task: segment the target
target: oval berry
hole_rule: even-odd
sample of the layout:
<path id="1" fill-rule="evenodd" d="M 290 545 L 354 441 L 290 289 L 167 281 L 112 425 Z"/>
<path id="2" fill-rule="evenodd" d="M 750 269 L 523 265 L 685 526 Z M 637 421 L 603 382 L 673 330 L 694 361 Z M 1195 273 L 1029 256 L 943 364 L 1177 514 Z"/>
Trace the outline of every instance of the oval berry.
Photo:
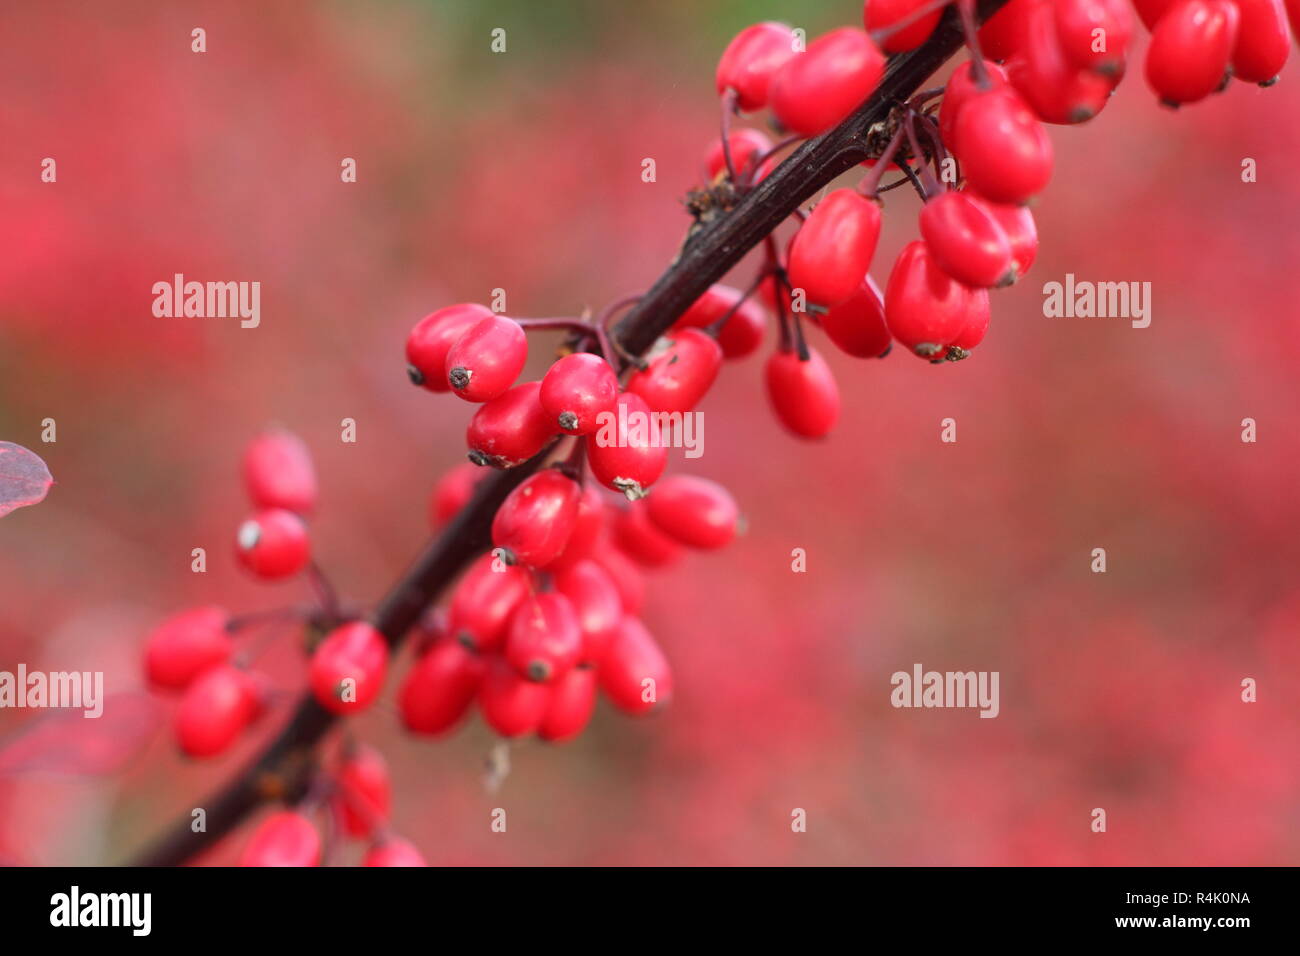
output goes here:
<path id="1" fill-rule="evenodd" d="M 560 556 L 546 567 L 553 573 L 589 557 L 595 548 L 605 527 L 607 506 L 604 500 L 602 489 L 594 483 L 589 483 L 583 487 L 574 528 Z"/>
<path id="2" fill-rule="evenodd" d="M 408 336 L 406 347 L 408 374 L 412 382 L 434 392 L 442 393 L 451 390 L 446 375 L 446 356 L 453 344 L 472 326 L 494 314 L 484 306 L 472 303 L 462 303 L 434 311 L 419 321 Z"/>
<path id="3" fill-rule="evenodd" d="M 684 328 L 661 339 L 651 354 L 647 368 L 635 372 L 628 381 L 627 391 L 639 395 L 653 412 L 686 413 L 693 409 L 713 385 L 722 364 L 722 349 L 715 339 L 700 329 Z"/>
<path id="4" fill-rule="evenodd" d="M 434 736 L 448 732 L 460 722 L 477 695 L 486 669 L 484 659 L 457 641 L 445 640 L 434 644 L 407 673 L 398 691 L 398 709 L 404 726 L 415 733 Z"/>
<path id="5" fill-rule="evenodd" d="M 976 289 L 972 294 L 961 330 L 951 343 L 949 347 L 967 351 L 972 350 L 982 342 L 989 326 L 991 313 L 988 292 L 984 289 Z"/>
<path id="6" fill-rule="evenodd" d="M 486 554 L 472 564 L 453 592 L 448 619 L 448 631 L 457 641 L 482 653 L 497 648 L 503 643 L 508 625 L 515 608 L 532 590 L 532 576 L 528 570 L 520 566 L 509 565 L 493 554 Z"/>
<path id="7" fill-rule="evenodd" d="M 753 298 L 743 299 L 744 294 L 741 290 L 722 284 L 714 284 L 684 312 L 674 327 L 674 332 L 689 327 L 706 327 L 726 318 L 717 335 L 717 340 L 725 359 L 738 359 L 753 353 L 762 343 L 766 325 L 766 314 L 761 304 Z"/>
<path id="8" fill-rule="evenodd" d="M 391 811 L 392 787 L 387 762 L 376 748 L 364 744 L 357 746 L 345 755 L 335 775 L 339 791 L 336 803 L 346 832 L 353 837 L 365 836 L 386 822 Z"/>
<path id="9" fill-rule="evenodd" d="M 808 302 L 831 307 L 847 299 L 859 288 L 871 264 L 881 229 L 881 211 L 879 203 L 863 196 L 854 189 L 839 189 L 832 192 L 816 206 L 794 237 L 789 253 L 788 276 L 792 287 L 804 289 Z"/>
<path id="10" fill-rule="evenodd" d="M 1174 106 L 1199 101 L 1217 90 L 1223 82 L 1237 38 L 1239 18 L 1236 7 L 1226 0 L 1183 0 L 1170 8 L 1153 29 L 1147 52 L 1146 75 L 1149 84 L 1164 104 Z"/>
<path id="11" fill-rule="evenodd" d="M 1027 24 L 1027 41 L 1022 50 L 1007 61 L 1007 73 L 1012 84 L 1042 121 L 1057 124 L 1079 124 L 1092 118 L 1104 108 L 1123 71 L 1124 59 L 1120 56 L 1108 74 L 1080 68 L 1066 57 L 1058 40 L 1054 7 L 1045 3 L 1032 12 Z"/>
<path id="12" fill-rule="evenodd" d="M 263 433 L 250 443 L 244 455 L 242 469 L 247 493 L 256 508 L 280 508 L 302 514 L 310 514 L 316 506 L 318 490 L 316 476 L 310 452 L 302 440 L 290 432 L 279 430 Z"/>
<path id="13" fill-rule="evenodd" d="M 378 695 L 385 679 L 389 653 L 387 641 L 371 624 L 363 621 L 352 621 L 337 628 L 325 637 L 313 653 L 309 669 L 309 682 L 318 703 L 334 714 L 351 714 L 367 708 Z"/>
<path id="14" fill-rule="evenodd" d="M 604 486 L 623 493 L 630 499 L 639 498 L 662 474 L 667 462 L 667 443 L 659 428 L 659 418 L 651 413 L 650 407 L 641 396 L 633 392 L 625 392 L 619 395 L 616 413 L 603 420 L 597 431 L 586 437 L 588 463 L 594 476 Z"/>
<path id="15" fill-rule="evenodd" d="M 1063 56 L 1074 67 L 1113 76 L 1122 72 L 1134 27 L 1132 11 L 1125 0 L 1056 0 L 1048 6 L 1054 16 L 1057 42 Z"/>
<path id="16" fill-rule="evenodd" d="M 550 690 L 547 685 L 534 682 L 518 674 L 514 668 L 502 658 L 495 658 L 489 663 L 478 697 L 480 708 L 486 722 L 497 734 L 508 738 L 520 736 L 535 731 L 544 717 L 550 698 Z"/>
<path id="17" fill-rule="evenodd" d="M 482 469 L 469 462 L 464 462 L 454 467 L 443 475 L 436 484 L 430 498 L 429 509 L 429 521 L 432 528 L 439 528 L 457 515 L 472 497 L 478 482 L 485 474 Z"/>
<path id="18" fill-rule="evenodd" d="M 205 606 L 188 610 L 168 617 L 151 632 L 146 644 L 145 661 L 146 677 L 153 687 L 176 690 L 184 688 L 203 673 L 228 661 L 233 649 L 233 643 L 227 628 L 230 618 L 221 607 Z"/>
<path id="19" fill-rule="evenodd" d="M 584 663 L 598 664 L 607 650 L 624 612 L 623 600 L 611 575 L 595 560 L 583 560 L 556 573 L 554 579 L 556 590 L 568 598 L 572 604 L 582 636 L 583 647 L 580 660 Z"/>
<path id="20" fill-rule="evenodd" d="M 320 836 L 311 821 L 301 813 L 286 810 L 270 814 L 257 828 L 241 854 L 239 865 L 245 867 L 313 867 L 319 865 L 321 852 Z"/>
<path id="21" fill-rule="evenodd" d="M 636 715 L 644 714 L 670 701 L 673 687 L 672 673 L 663 652 L 639 619 L 631 616 L 624 616 L 609 650 L 598 672 L 601 687 L 614 705 L 625 712 Z"/>
<path id="22" fill-rule="evenodd" d="M 801 361 L 796 351 L 779 351 L 772 354 L 765 367 L 765 381 L 770 402 L 778 418 L 785 427 L 795 435 L 806 438 L 820 438 L 826 435 L 838 420 L 840 409 L 840 396 L 833 374 L 818 351 L 809 346 L 807 360 Z"/>
<path id="23" fill-rule="evenodd" d="M 749 26 L 734 37 L 723 52 L 716 70 L 715 79 L 717 92 L 722 95 L 728 88 L 736 91 L 738 109 L 748 112 L 760 109 L 767 104 L 772 75 L 794 55 L 795 46 L 793 30 L 786 24 L 768 21 Z"/>
<path id="24" fill-rule="evenodd" d="M 775 166 L 770 160 L 763 163 L 762 169 L 756 169 L 757 164 L 773 147 L 769 137 L 760 130 L 752 128 L 739 128 L 728 134 L 727 143 L 731 158 L 732 166 L 738 180 L 761 181 Z M 710 145 L 703 158 L 707 181 L 711 182 L 726 171 L 726 157 L 720 137 Z"/>
<path id="25" fill-rule="evenodd" d="M 527 360 L 527 338 L 521 326 L 507 317 L 494 314 L 477 322 L 464 331 L 447 352 L 445 372 L 451 390 L 465 400 L 477 403 L 486 402 L 503 394 L 515 383 Z"/>
<path id="26" fill-rule="evenodd" d="M 174 727 L 177 740 L 183 752 L 192 757 L 211 757 L 225 751 L 239 735 L 261 713 L 261 688 L 257 679 L 242 669 L 223 665 L 208 670 L 191 683 L 182 697 L 175 716 Z"/>
<path id="27" fill-rule="evenodd" d="M 1287 27 L 1286 13 L 1280 0 L 1234 0 L 1240 15 L 1240 24 L 1231 62 L 1234 76 L 1242 81 L 1268 85 L 1275 80 L 1288 59 L 1291 45 Z"/>
<path id="28" fill-rule="evenodd" d="M 613 522 L 613 540 L 620 550 L 645 567 L 665 567 L 677 561 L 682 556 L 682 549 L 679 544 L 656 527 L 648 518 L 648 498 L 629 503 L 629 507 L 620 510 Z"/>
<path id="29" fill-rule="evenodd" d="M 525 600 L 516 610 L 511 622 L 505 650 L 506 659 L 520 674 L 535 682 L 548 682 L 563 676 L 579 662 L 583 648 L 583 640 L 577 616 L 570 600 L 562 593 L 546 592 Z"/>
<path id="30" fill-rule="evenodd" d="M 886 321 L 893 337 L 916 354 L 927 359 L 942 359 L 951 344 L 964 329 L 973 291 L 952 278 L 940 268 L 924 241 L 913 241 L 901 251 L 887 284 L 885 301 Z"/>
<path id="31" fill-rule="evenodd" d="M 974 75 L 972 60 L 966 60 L 953 71 L 945 87 L 939 114 L 940 137 L 950 150 L 956 150 L 956 120 L 964 104 L 979 91 Z M 992 89 L 1004 87 L 1010 83 L 1004 68 L 987 59 L 984 63 L 986 73 Z"/>
<path id="32" fill-rule="evenodd" d="M 296 513 L 281 509 L 264 509 L 243 522 L 238 529 L 236 539 L 236 554 L 241 564 L 255 576 L 268 580 L 280 579 L 294 575 L 304 567 L 310 558 L 310 544 L 306 525 Z"/>
<path id="33" fill-rule="evenodd" d="M 873 32 L 885 30 L 906 19 L 914 17 L 922 8 L 930 4 L 930 0 L 867 0 L 864 4 L 864 24 L 867 30 Z M 881 42 L 881 49 L 886 53 L 896 53 L 908 51 L 920 46 L 929 38 L 943 13 L 942 9 L 936 9 L 920 16 L 907 26 L 889 33 Z"/>
<path id="34" fill-rule="evenodd" d="M 682 545 L 701 550 L 714 550 L 726 546 L 736 535 L 740 512 L 730 493 L 718 483 L 694 476 L 674 475 L 661 482 L 654 495 L 647 499 L 649 519 L 661 532 Z"/>
<path id="35" fill-rule="evenodd" d="M 876 88 L 883 74 L 885 58 L 865 31 L 851 27 L 843 27 L 828 32 L 810 43 L 805 52 L 788 60 L 773 77 L 769 93 L 770 105 L 777 119 L 785 129 L 805 137 L 816 136 L 832 128 L 851 114 Z"/>
<path id="36" fill-rule="evenodd" d="M 1023 48 L 1026 22 L 1033 10 L 1046 0 L 1012 0 L 992 15 L 979 31 L 979 39 L 982 53 L 991 60 L 1005 60 Z"/>
<path id="37" fill-rule="evenodd" d="M 991 215 L 983 201 L 969 193 L 948 190 L 926 202 L 920 214 L 920 232 L 935 263 L 951 277 L 964 284 L 980 288 L 998 287 L 1011 284 L 1016 278 L 1010 244 L 998 220 Z"/>
<path id="38" fill-rule="evenodd" d="M 410 841 L 398 837 L 386 836 L 383 840 L 372 845 L 363 858 L 362 865 L 368 867 L 427 867 L 427 863 L 422 855 Z"/>
<path id="39" fill-rule="evenodd" d="M 597 416 L 614 410 L 619 392 L 618 378 L 607 360 L 589 353 L 573 353 L 558 360 L 548 371 L 541 384 L 540 400 L 546 414 L 548 425 L 571 435 L 585 435 L 597 429 Z"/>
<path id="40" fill-rule="evenodd" d="M 538 454 L 557 432 L 554 417 L 547 412 L 540 399 L 542 383 L 528 382 L 516 386 L 479 407 L 470 421 L 466 435 L 470 461 L 475 465 L 502 468 L 514 467 Z"/>
<path id="41" fill-rule="evenodd" d="M 972 95 L 962 107 L 956 122 L 955 141 L 964 174 L 971 189 L 990 200 L 1005 203 L 1022 203 L 1043 190 L 1051 178 L 1053 159 L 1051 142 L 1045 129 L 1019 95 L 1008 86 Z"/>
<path id="42" fill-rule="evenodd" d="M 549 742 L 559 742 L 577 737 L 588 723 L 594 711 L 598 679 L 596 670 L 588 667 L 578 667 L 571 670 L 551 686 L 549 700 L 543 717 L 537 729 L 540 738 Z"/>
<path id="43" fill-rule="evenodd" d="M 520 563 L 534 567 L 544 567 L 560 556 L 577 523 L 581 489 L 578 484 L 558 469 L 549 468 L 531 476 L 514 489 L 501 504 L 493 520 L 492 537 L 495 546 L 505 552 L 501 557 L 509 563 Z"/>
<path id="44" fill-rule="evenodd" d="M 820 325 L 831 340 L 841 351 L 858 358 L 871 358 L 884 357 L 891 350 L 892 340 L 885 322 L 883 298 L 873 279 L 869 275 L 864 278 L 857 292 L 842 302 L 830 308 L 822 317 Z"/>

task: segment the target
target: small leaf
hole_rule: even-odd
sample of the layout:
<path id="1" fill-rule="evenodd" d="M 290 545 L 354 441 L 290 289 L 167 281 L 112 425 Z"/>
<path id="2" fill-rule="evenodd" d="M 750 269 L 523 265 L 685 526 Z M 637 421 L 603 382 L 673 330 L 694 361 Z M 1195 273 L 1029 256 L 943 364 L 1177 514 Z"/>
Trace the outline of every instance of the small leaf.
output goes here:
<path id="1" fill-rule="evenodd" d="M 44 499 L 53 480 L 48 468 L 40 457 L 22 446 L 0 440 L 0 518 L 19 507 L 37 504 Z"/>
<path id="2" fill-rule="evenodd" d="M 162 706 L 146 693 L 128 692 L 111 696 L 103 702 L 103 714 L 98 718 L 86 718 L 80 709 L 57 710 L 28 722 L 0 741 L 0 777 L 31 772 L 97 776 L 115 772 L 144 751 L 162 720 Z"/>

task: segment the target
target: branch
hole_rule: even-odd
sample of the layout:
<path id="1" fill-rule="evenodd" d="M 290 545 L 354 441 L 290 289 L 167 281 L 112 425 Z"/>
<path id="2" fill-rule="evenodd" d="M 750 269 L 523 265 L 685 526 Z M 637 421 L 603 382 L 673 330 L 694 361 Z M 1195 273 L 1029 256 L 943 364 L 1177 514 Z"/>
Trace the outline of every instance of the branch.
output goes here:
<path id="1" fill-rule="evenodd" d="M 643 355 L 689 306 L 821 187 L 868 157 L 867 131 L 882 121 L 963 45 L 960 23 L 951 6 L 929 40 L 916 50 L 893 57 L 879 88 L 853 115 L 828 133 L 804 144 L 725 215 L 693 235 L 677 259 L 646 294 L 612 327 L 612 338 L 630 354 Z M 315 749 L 337 718 L 319 706 L 310 693 L 304 693 L 284 729 L 232 781 L 196 805 L 206 810 L 206 831 L 192 832 L 190 813 L 184 814 L 155 842 L 127 862 L 130 866 L 181 865 L 225 836 L 265 801 L 304 794 L 315 766 Z M 480 481 L 474 498 L 431 543 L 385 597 L 372 622 L 394 649 L 466 564 L 491 548 L 490 528 L 494 514 L 509 492 L 543 464 L 554 445 L 528 462 Z M 977 14 L 980 23 L 996 12 L 1007 0 L 979 0 Z"/>

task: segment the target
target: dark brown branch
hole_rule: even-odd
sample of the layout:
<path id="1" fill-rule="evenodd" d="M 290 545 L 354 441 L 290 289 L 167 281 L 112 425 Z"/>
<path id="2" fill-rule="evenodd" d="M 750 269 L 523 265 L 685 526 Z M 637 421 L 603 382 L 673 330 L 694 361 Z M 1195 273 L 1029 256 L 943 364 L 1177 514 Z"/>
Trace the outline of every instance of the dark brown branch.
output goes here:
<path id="1" fill-rule="evenodd" d="M 828 182 L 868 157 L 867 131 L 885 119 L 896 104 L 906 101 L 962 44 L 961 27 L 951 7 L 935 32 L 922 47 L 892 59 L 879 89 L 858 111 L 830 132 L 803 145 L 739 202 L 736 208 L 694 235 L 678 258 L 645 295 L 613 325 L 612 336 L 629 354 L 642 355 L 709 286 L 723 277 L 747 252 L 758 245 L 804 201 Z M 151 846 L 130 860 L 129 865 L 160 866 L 183 864 L 228 834 L 264 801 L 303 794 L 313 771 L 316 747 L 336 720 L 305 693 L 285 727 L 267 747 L 225 787 L 194 805 L 206 810 L 206 831 L 193 833 L 188 811 Z M 433 541 L 387 595 L 375 614 L 374 623 L 395 650 L 423 613 L 468 562 L 489 549 L 492 516 L 509 492 L 543 463 L 550 449 L 528 462 L 480 482 L 475 497 Z M 981 23 L 1008 0 L 980 0 L 978 14 Z"/>

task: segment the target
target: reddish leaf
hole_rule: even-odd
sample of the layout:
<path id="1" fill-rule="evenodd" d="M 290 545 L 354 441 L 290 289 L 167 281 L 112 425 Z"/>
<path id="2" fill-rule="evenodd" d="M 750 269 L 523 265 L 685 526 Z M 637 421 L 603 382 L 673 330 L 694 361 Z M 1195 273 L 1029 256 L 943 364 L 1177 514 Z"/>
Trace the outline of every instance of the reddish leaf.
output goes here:
<path id="1" fill-rule="evenodd" d="M 0 441 L 0 518 L 19 507 L 33 505 L 43 500 L 53 480 L 48 468 L 40 457 L 23 447 L 9 442 Z"/>
<path id="2" fill-rule="evenodd" d="M 0 741 L 0 776 L 36 772 L 97 776 L 114 773 L 145 748 L 162 719 L 162 706 L 146 693 L 122 693 L 107 698 L 103 703 L 103 714 L 97 718 L 85 718 L 81 709 L 56 710 L 27 723 Z"/>

